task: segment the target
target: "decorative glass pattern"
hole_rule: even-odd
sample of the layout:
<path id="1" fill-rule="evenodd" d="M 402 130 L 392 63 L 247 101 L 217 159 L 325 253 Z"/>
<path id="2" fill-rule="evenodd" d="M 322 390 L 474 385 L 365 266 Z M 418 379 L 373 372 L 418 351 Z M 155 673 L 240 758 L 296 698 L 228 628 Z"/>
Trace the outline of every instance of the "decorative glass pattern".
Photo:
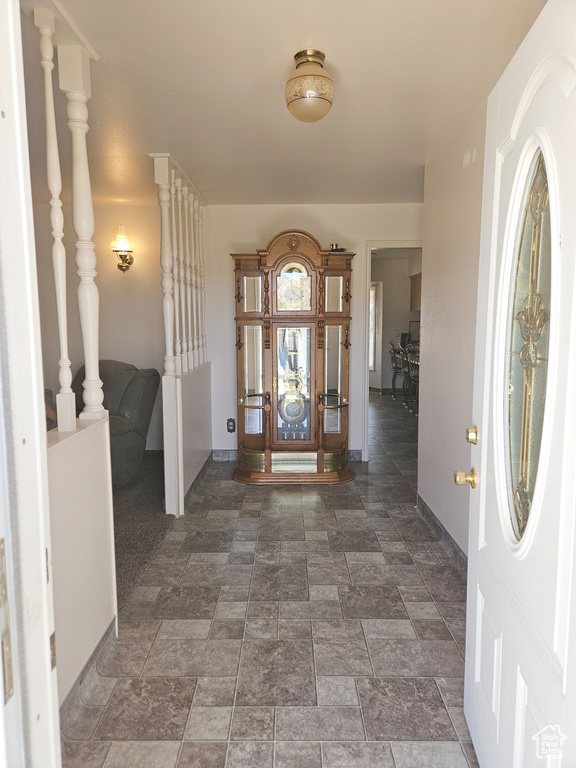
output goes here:
<path id="1" fill-rule="evenodd" d="M 310 407 L 311 349 L 311 327 L 282 327 L 277 329 L 277 340 L 278 402 L 277 406 L 278 416 L 277 428 L 279 440 L 292 441 L 311 440 Z"/>
<path id="2" fill-rule="evenodd" d="M 549 196 L 546 170 L 542 152 L 538 151 L 532 163 L 526 188 L 525 201 L 519 222 L 517 263 L 511 312 L 509 320 L 510 336 L 508 379 L 509 476 L 511 499 L 511 520 L 515 535 L 520 541 L 525 531 L 530 513 L 539 463 L 547 385 L 551 288 L 551 252 Z"/>

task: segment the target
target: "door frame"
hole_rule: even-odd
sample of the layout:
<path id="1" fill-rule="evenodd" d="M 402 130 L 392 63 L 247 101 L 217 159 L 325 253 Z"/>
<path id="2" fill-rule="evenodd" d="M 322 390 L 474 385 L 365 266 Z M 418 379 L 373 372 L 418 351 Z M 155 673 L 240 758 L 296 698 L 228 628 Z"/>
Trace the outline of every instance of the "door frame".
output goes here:
<path id="1" fill-rule="evenodd" d="M 0 731 L 4 731 L 6 752 L 0 758 L 8 756 L 8 763 L 15 768 L 59 768 L 61 764 L 56 668 L 51 664 L 51 636 L 54 630 L 48 496 L 46 433 L 43 397 L 43 380 L 35 249 L 29 165 L 19 3 L 15 0 L 0 4 L 0 161 L 5 171 L 0 177 L 0 435 L 4 460 L 0 469 L 0 528 L 5 539 L 15 696 L 0 710 Z"/>
<path id="2" fill-rule="evenodd" d="M 371 279 L 371 258 L 372 250 L 379 248 L 423 248 L 423 240 L 375 240 L 365 241 L 363 258 L 364 264 L 365 283 L 363 287 L 364 295 L 364 304 L 365 310 L 362 317 L 363 333 L 362 372 L 362 462 L 369 462 L 369 372 L 368 368 L 369 358 L 369 303 Z"/>

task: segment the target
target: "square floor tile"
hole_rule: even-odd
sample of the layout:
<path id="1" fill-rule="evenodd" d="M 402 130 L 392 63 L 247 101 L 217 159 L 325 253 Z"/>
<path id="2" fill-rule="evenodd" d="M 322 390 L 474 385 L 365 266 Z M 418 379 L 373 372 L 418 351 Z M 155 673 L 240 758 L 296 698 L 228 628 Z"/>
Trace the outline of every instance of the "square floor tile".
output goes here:
<path id="1" fill-rule="evenodd" d="M 363 742 L 350 743 L 329 742 L 322 745 L 323 757 L 323 768 L 395 768 L 395 765 L 390 745 L 386 743 Z M 419 768 L 429 768 L 423 765 Z"/>
<path id="2" fill-rule="evenodd" d="M 182 738 L 193 697 L 196 683 L 195 679 L 143 679 L 126 678 L 119 681 L 95 733 L 95 739 L 115 741 L 124 740 L 177 740 Z"/>
<path id="3" fill-rule="evenodd" d="M 251 600 L 274 601 L 308 600 L 308 586 L 306 565 L 255 565 L 251 591 Z"/>
<path id="4" fill-rule="evenodd" d="M 330 547 L 333 552 L 381 552 L 380 544 L 374 532 L 349 532 L 345 533 L 329 533 L 329 539 Z"/>
<path id="5" fill-rule="evenodd" d="M 274 740 L 274 727 L 275 711 L 273 707 L 235 707 L 230 738 L 233 740 L 252 741 L 269 741 Z"/>
<path id="6" fill-rule="evenodd" d="M 318 704 L 321 706 L 357 706 L 359 703 L 354 677 L 340 676 L 317 677 Z"/>
<path id="7" fill-rule="evenodd" d="M 182 746 L 182 748 L 177 768 L 224 768 L 226 759 L 227 747 L 227 743 L 207 742 L 185 742 Z"/>
<path id="8" fill-rule="evenodd" d="M 64 741 L 62 744 L 62 768 L 78 768 L 79 765 L 83 768 L 102 768 L 110 749 L 110 743 L 85 741 Z"/>
<path id="9" fill-rule="evenodd" d="M 143 672 L 143 676 L 158 677 L 189 677 L 212 676 L 223 677 L 232 676 L 237 674 L 242 641 L 234 639 L 210 639 L 208 640 L 158 640 L 151 650 Z"/>
<path id="10" fill-rule="evenodd" d="M 400 619 L 407 618 L 407 613 L 396 587 L 389 586 L 385 587 L 367 586 L 341 586 L 339 590 L 343 613 L 346 618 L 355 618 L 362 619 L 379 618 Z"/>
<path id="11" fill-rule="evenodd" d="M 280 706 L 299 705 L 312 706 L 316 704 L 316 695 L 312 641 L 258 640 L 245 640 L 242 656 L 236 700 L 236 706 Z"/>
<path id="12" fill-rule="evenodd" d="M 321 746 L 319 742 L 276 742 L 275 749 L 275 768 L 322 768 Z"/>
<path id="13" fill-rule="evenodd" d="M 391 744 L 396 762 L 396 768 L 420 768 L 424 765 L 428 768 L 468 768 L 468 763 L 459 743 L 433 742 L 401 742 Z"/>
<path id="14" fill-rule="evenodd" d="M 229 735 L 232 712 L 232 707 L 202 706 L 193 706 L 191 710 L 185 732 L 184 739 L 190 741 L 226 741 Z"/>
<path id="15" fill-rule="evenodd" d="M 197 684 L 193 702 L 194 706 L 209 706 L 224 707 L 233 706 L 236 686 L 236 677 L 198 677 Z"/>
<path id="16" fill-rule="evenodd" d="M 244 635 L 244 630 L 245 622 L 241 619 L 213 619 L 209 637 L 212 639 L 242 639 Z"/>
<path id="17" fill-rule="evenodd" d="M 119 622 L 119 635 L 118 640 L 113 633 L 109 636 L 101 653 L 96 662 L 97 673 L 106 677 L 118 677 L 122 676 L 133 677 L 138 676 L 142 670 L 155 638 L 160 628 L 160 621 Z"/>
<path id="18" fill-rule="evenodd" d="M 106 768 L 175 768 L 180 748 L 180 742 L 122 742 L 118 741 L 112 744 L 105 764 Z"/>
<path id="19" fill-rule="evenodd" d="M 307 741 L 364 740 L 365 736 L 361 712 L 359 707 L 327 707 L 279 707 L 277 713 L 276 738 L 280 741 Z"/>
<path id="20" fill-rule="evenodd" d="M 456 740 L 457 736 L 434 681 L 426 678 L 359 678 L 357 683 L 368 739 L 385 741 L 408 740 Z"/>
<path id="21" fill-rule="evenodd" d="M 163 587 L 155 603 L 150 615 L 150 619 L 211 619 L 214 614 L 219 594 L 219 587 L 211 587 L 180 586 L 176 587 Z"/>
<path id="22" fill-rule="evenodd" d="M 374 669 L 374 675 L 381 677 L 404 677 L 408 676 L 421 677 L 462 677 L 464 673 L 464 661 L 454 641 L 428 641 L 392 639 L 367 638 L 367 642 Z"/>
<path id="23" fill-rule="evenodd" d="M 231 742 L 229 747 L 226 768 L 272 768 L 274 756 L 274 744 L 267 742 L 241 742 Z"/>

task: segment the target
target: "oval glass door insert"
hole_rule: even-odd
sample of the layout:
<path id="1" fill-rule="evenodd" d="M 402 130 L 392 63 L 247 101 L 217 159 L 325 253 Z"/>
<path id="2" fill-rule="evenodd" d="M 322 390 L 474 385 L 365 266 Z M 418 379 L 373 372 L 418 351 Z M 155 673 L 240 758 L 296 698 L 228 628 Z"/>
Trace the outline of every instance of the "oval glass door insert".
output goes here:
<path id="1" fill-rule="evenodd" d="M 508 371 L 508 471 L 512 527 L 518 541 L 523 537 L 530 515 L 540 456 L 547 382 L 549 341 L 551 286 L 551 253 L 549 196 L 546 169 L 542 152 L 538 150 L 531 165 L 518 224 L 516 272 L 508 325 L 510 336 Z"/>

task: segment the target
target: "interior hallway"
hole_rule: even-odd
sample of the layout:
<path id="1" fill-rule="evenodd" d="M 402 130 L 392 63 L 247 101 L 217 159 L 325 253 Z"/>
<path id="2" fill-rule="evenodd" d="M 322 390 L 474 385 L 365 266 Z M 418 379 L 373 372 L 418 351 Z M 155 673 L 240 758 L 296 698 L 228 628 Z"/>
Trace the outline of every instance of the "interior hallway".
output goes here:
<path id="1" fill-rule="evenodd" d="M 345 485 L 256 487 L 238 484 L 231 479 L 232 463 L 209 463 L 183 518 L 174 521 L 162 544 L 120 615 L 120 641 L 111 638 L 62 715 L 64 768 L 472 768 L 477 765 L 462 712 L 465 614 L 465 576 L 440 538 L 416 509 L 417 420 L 388 395 L 370 394 L 370 463 L 355 465 L 357 479 Z"/>

